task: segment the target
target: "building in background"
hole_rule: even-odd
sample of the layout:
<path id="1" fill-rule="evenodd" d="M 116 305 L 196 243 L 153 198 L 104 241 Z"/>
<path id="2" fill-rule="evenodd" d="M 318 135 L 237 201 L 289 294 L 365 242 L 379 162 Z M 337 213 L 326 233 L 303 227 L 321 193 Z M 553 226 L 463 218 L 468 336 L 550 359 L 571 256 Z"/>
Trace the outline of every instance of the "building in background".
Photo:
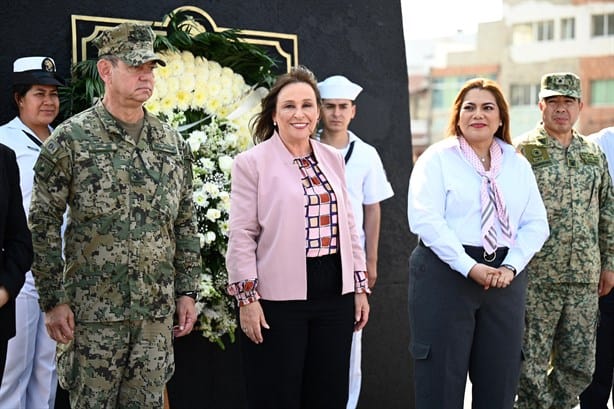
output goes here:
<path id="1" fill-rule="evenodd" d="M 545 72 L 570 71 L 577 73 L 582 79 L 584 107 L 575 128 L 585 135 L 614 124 L 614 1 L 592 0 L 503 0 L 503 20 L 480 24 L 469 48 L 466 34 L 459 33 L 457 37 L 433 40 L 430 46 L 422 45 L 422 59 L 409 66 L 410 107 L 413 150 L 415 158 L 430 144 L 443 138 L 453 98 L 466 80 L 478 76 L 494 79 L 501 85 L 511 106 L 511 129 L 513 137 L 532 129 L 541 118 L 537 105 L 540 79 Z M 408 54 L 412 45 L 408 44 Z"/>

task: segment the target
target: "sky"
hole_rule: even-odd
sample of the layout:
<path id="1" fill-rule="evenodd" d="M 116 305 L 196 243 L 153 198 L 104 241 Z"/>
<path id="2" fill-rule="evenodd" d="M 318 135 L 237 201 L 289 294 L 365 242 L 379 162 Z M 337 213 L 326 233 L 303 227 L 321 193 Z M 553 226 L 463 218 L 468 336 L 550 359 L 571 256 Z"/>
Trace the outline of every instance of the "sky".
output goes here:
<path id="1" fill-rule="evenodd" d="M 466 33 L 476 33 L 478 23 L 502 20 L 502 0 L 466 0 L 462 1 L 456 0 L 401 0 L 405 38 L 406 42 L 414 40 L 443 37 L 454 34 L 460 30 Z"/>

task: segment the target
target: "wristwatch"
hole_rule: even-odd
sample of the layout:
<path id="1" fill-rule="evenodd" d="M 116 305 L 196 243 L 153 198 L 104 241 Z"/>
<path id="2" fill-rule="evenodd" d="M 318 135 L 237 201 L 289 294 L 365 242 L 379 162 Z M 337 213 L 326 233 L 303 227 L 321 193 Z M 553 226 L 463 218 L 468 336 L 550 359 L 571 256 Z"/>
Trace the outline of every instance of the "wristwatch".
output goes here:
<path id="1" fill-rule="evenodd" d="M 198 296 L 198 292 L 194 290 L 190 291 L 187 291 L 178 293 L 177 296 L 186 296 L 196 300 Z"/>
<path id="2" fill-rule="evenodd" d="M 501 267 L 504 267 L 512 271 L 514 275 L 514 277 L 517 273 L 517 272 L 516 268 L 509 264 L 502 264 Z"/>

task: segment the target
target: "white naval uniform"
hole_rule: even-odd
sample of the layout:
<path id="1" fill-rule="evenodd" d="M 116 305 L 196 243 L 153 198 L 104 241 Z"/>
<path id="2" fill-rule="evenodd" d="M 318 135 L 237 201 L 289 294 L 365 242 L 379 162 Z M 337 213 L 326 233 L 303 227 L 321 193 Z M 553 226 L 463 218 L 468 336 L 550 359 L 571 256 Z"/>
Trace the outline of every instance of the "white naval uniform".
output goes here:
<path id="1" fill-rule="evenodd" d="M 365 241 L 363 205 L 368 205 L 378 203 L 393 196 L 394 192 L 388 180 L 380 157 L 375 148 L 363 141 L 352 132 L 348 131 L 349 139 L 347 147 L 338 150 L 345 158 L 353 142 L 352 152 L 346 162 L 346 182 L 359 235 L 364 249 Z M 362 330 L 353 333 L 350 362 L 349 389 L 347 409 L 354 409 L 357 405 L 360 392 L 362 375 L 361 370 L 361 346 Z"/>
<path id="2" fill-rule="evenodd" d="M 28 271 L 24 285 L 16 299 L 16 336 L 9 341 L 6 364 L 0 390 L 0 408 L 21 409 L 42 409 L 54 407 L 57 383 L 57 376 L 55 368 L 55 354 L 56 342 L 49 337 L 44 322 L 44 314 L 40 309 L 32 272 Z M 33 131 L 29 128 L 17 117 L 0 128 L 0 142 L 15 151 L 19 168 L 24 210 L 27 216 L 30 203 L 34 175 L 33 168 L 40 152 L 39 145 L 32 138 L 40 142 Z M 24 131 L 32 136 L 26 135 Z"/>

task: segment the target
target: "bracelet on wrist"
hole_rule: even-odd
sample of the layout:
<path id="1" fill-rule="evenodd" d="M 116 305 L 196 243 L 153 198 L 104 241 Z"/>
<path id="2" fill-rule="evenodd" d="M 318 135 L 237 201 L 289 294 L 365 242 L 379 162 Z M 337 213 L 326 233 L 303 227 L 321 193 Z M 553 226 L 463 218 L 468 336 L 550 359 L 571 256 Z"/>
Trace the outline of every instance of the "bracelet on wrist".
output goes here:
<path id="1" fill-rule="evenodd" d="M 194 290 L 190 291 L 187 291 L 178 293 L 177 295 L 178 297 L 182 296 L 186 296 L 191 298 L 194 300 L 196 300 L 198 296 L 198 292 Z"/>
<path id="2" fill-rule="evenodd" d="M 515 277 L 517 275 L 517 271 L 516 268 L 509 264 L 501 264 L 501 267 L 504 267 L 512 271 Z"/>

